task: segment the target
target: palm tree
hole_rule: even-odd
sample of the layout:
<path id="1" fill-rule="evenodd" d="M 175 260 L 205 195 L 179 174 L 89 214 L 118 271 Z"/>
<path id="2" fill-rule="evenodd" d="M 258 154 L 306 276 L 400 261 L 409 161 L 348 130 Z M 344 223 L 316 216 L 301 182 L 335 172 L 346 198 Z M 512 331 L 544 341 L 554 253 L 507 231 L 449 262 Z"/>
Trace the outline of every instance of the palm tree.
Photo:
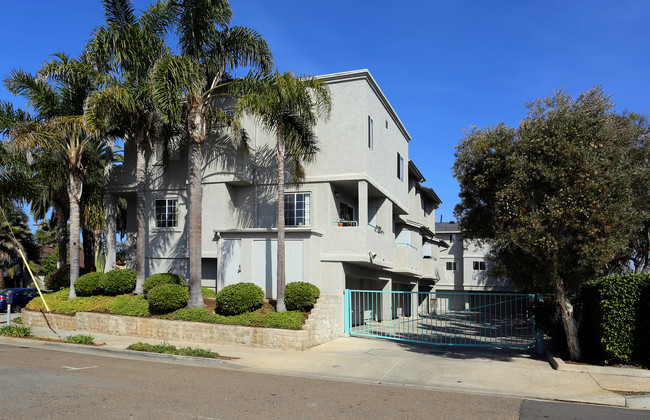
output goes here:
<path id="1" fill-rule="evenodd" d="M 264 78 L 251 78 L 240 85 L 239 90 L 243 94 L 237 103 L 238 113 L 247 112 L 256 117 L 265 129 L 276 135 L 276 153 L 278 169 L 277 188 L 278 192 L 277 221 L 278 230 L 277 249 L 277 312 L 286 311 L 284 300 L 285 286 L 285 228 L 284 205 L 285 175 L 285 157 L 290 156 L 295 164 L 296 174 L 303 175 L 301 161 L 311 161 L 317 152 L 316 137 L 313 129 L 319 119 L 329 117 L 332 105 L 329 89 L 319 80 L 310 76 L 295 77 L 290 71 L 283 74 L 277 72 Z"/>
<path id="2" fill-rule="evenodd" d="M 85 100 L 91 92 L 97 88 L 100 75 L 91 69 L 84 60 L 72 59 L 62 53 L 56 53 L 55 59 L 44 63 L 37 76 L 32 75 L 16 69 L 5 80 L 5 85 L 10 92 L 27 98 L 38 114 L 39 119 L 14 126 L 9 135 L 11 142 L 32 153 L 48 153 L 61 159 L 67 165 L 67 189 L 69 201 L 70 223 L 69 251 L 70 255 L 70 299 L 75 298 L 74 283 L 79 276 L 80 251 L 79 246 L 80 224 L 80 204 L 86 167 L 84 158 L 89 150 L 93 149 L 98 140 L 89 134 L 83 120 L 83 108 Z"/>
<path id="3" fill-rule="evenodd" d="M 101 70 L 116 75 L 116 80 L 106 89 L 93 93 L 89 99 L 86 113 L 88 124 L 100 133 L 111 133 L 134 140 L 136 148 L 136 213 L 137 225 L 135 266 L 137 275 L 135 294 L 142 294 L 145 277 L 146 223 L 146 203 L 145 199 L 146 177 L 146 154 L 155 139 L 156 125 L 159 121 L 154 108 L 148 82 L 150 72 L 156 61 L 168 51 L 165 45 L 164 37 L 171 22 L 170 8 L 166 2 L 156 2 L 137 19 L 131 0 L 105 0 L 104 5 L 107 24 L 96 29 L 86 51 L 91 62 Z"/>
<path id="4" fill-rule="evenodd" d="M 21 251 L 25 258 L 35 257 L 37 253 L 37 246 L 28 224 L 28 219 L 26 214 L 13 202 L 5 202 L 3 204 L 0 217 L 0 289 L 6 287 L 4 283 L 4 274 L 5 270 L 17 267 L 23 268 L 25 264 L 20 256 Z"/>
<path id="5" fill-rule="evenodd" d="M 219 93 L 223 80 L 229 76 L 225 72 L 246 65 L 268 73 L 272 67 L 272 57 L 268 45 L 258 33 L 246 27 L 229 27 L 232 16 L 231 8 L 227 0 L 176 0 L 170 2 L 174 12 L 174 22 L 178 39 L 180 55 L 163 57 L 157 63 L 152 74 L 151 81 L 156 107 L 165 120 L 172 123 L 182 123 L 187 131 L 189 143 L 188 160 L 188 220 L 189 275 L 190 297 L 187 307 L 202 307 L 203 303 L 201 294 L 202 214 L 202 146 L 208 134 L 233 122 L 230 116 L 216 108 L 214 100 Z"/>

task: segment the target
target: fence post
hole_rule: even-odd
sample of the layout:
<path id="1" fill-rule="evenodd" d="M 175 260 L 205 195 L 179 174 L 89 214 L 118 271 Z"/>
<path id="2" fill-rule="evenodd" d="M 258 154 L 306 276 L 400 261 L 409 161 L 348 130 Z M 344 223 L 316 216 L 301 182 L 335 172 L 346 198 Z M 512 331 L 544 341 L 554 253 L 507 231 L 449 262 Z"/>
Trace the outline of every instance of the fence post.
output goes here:
<path id="1" fill-rule="evenodd" d="M 349 289 L 345 289 L 344 292 L 344 334 L 350 334 L 351 328 L 351 313 L 350 315 L 351 310 L 350 291 Z"/>
<path id="2" fill-rule="evenodd" d="M 533 316 L 533 322 L 534 330 L 532 331 L 536 332 L 536 346 L 537 354 L 544 354 L 544 335 L 542 330 L 537 328 L 536 330 L 535 326 L 535 322 L 534 315 Z M 539 302 L 543 302 L 543 295 L 541 294 L 537 294 L 537 299 L 535 299 Z"/>

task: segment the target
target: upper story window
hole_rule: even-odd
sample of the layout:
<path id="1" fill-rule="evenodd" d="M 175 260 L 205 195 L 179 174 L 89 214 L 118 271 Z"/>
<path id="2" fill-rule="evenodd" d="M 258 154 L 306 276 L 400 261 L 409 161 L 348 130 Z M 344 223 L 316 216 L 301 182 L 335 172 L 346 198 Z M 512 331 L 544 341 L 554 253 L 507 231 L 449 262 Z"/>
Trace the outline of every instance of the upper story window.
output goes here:
<path id="1" fill-rule="evenodd" d="M 457 262 L 455 261 L 450 261 L 446 262 L 446 270 L 449 271 L 456 271 L 457 269 Z"/>
<path id="2" fill-rule="evenodd" d="M 397 156 L 397 177 L 402 181 L 404 181 L 404 160 L 398 151 Z"/>
<path id="3" fill-rule="evenodd" d="M 354 209 L 350 206 L 343 202 L 340 202 L 339 207 L 339 218 L 342 220 L 350 221 L 354 220 Z"/>
<path id="4" fill-rule="evenodd" d="M 310 198 L 310 193 L 285 193 L 285 202 L 284 206 L 285 218 L 285 226 L 294 226 L 311 225 L 310 214 L 311 201 Z"/>
<path id="5" fill-rule="evenodd" d="M 482 271 L 486 270 L 486 262 L 484 261 L 474 261 L 473 264 L 473 270 L 478 270 Z"/>
<path id="6" fill-rule="evenodd" d="M 374 145 L 374 125 L 373 120 L 369 115 L 368 118 L 368 148 L 373 151 Z"/>
<path id="7" fill-rule="evenodd" d="M 456 240 L 456 235 L 454 234 L 450 234 L 449 236 L 449 240 L 450 244 L 453 244 Z"/>
<path id="8" fill-rule="evenodd" d="M 178 199 L 161 199 L 159 200 L 155 200 L 155 207 L 156 227 L 160 228 L 173 227 L 178 227 Z"/>

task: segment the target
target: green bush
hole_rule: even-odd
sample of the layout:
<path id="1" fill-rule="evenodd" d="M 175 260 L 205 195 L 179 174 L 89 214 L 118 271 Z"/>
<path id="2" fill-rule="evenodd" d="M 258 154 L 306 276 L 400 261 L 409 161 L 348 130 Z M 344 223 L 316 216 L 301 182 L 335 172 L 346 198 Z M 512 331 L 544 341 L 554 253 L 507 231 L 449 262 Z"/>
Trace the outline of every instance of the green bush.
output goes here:
<path id="1" fill-rule="evenodd" d="M 101 283 L 101 288 L 104 295 L 109 296 L 115 296 L 130 293 L 134 291 L 136 283 L 136 273 L 134 270 L 122 269 L 116 269 L 105 273 Z"/>
<path id="2" fill-rule="evenodd" d="M 256 310 L 262 305 L 264 297 L 264 292 L 260 287 L 252 283 L 237 283 L 223 288 L 216 296 L 216 305 L 215 312 L 221 315 L 237 315 Z"/>
<path id="3" fill-rule="evenodd" d="M 164 342 L 158 345 L 154 345 L 146 343 L 138 342 L 126 347 L 130 350 L 167 354 L 187 356 L 210 358 L 217 358 L 221 356 L 218 353 L 198 348 L 187 347 L 179 348 Z"/>
<path id="4" fill-rule="evenodd" d="M 217 294 L 213 289 L 202 287 L 201 289 L 202 293 L 202 297 L 207 298 L 215 298 Z"/>
<path id="5" fill-rule="evenodd" d="M 285 297 L 285 303 L 287 311 L 300 311 L 304 312 L 308 311 L 313 307 L 320 295 L 320 290 L 313 284 L 306 282 L 294 282 L 286 284 Z"/>
<path id="6" fill-rule="evenodd" d="M 31 327 L 26 326 L 22 325 L 16 325 L 11 325 L 0 327 L 0 335 L 15 337 L 22 338 L 31 337 Z"/>
<path id="7" fill-rule="evenodd" d="M 595 359 L 606 364 L 619 363 L 636 364 L 650 366 L 650 347 L 648 337 L 650 329 L 650 307 L 647 302 L 650 297 L 650 274 L 629 274 L 620 276 L 610 276 L 585 284 L 582 288 L 580 294 L 580 313 L 582 321 L 582 327 L 580 332 L 581 344 L 585 357 Z"/>
<path id="8" fill-rule="evenodd" d="M 93 296 L 102 293 L 102 280 L 105 274 L 96 272 L 92 272 L 83 275 L 78 278 L 74 285 L 76 295 L 82 297 Z"/>
<path id="9" fill-rule="evenodd" d="M 289 311 L 285 312 L 271 312 L 262 317 L 260 326 L 267 328 L 274 328 L 296 330 L 301 328 L 304 322 L 305 318 L 302 312 L 296 311 Z"/>
<path id="10" fill-rule="evenodd" d="M 45 285 L 46 289 L 54 291 L 58 291 L 62 289 L 70 287 L 70 267 L 71 266 L 67 265 L 60 268 L 56 269 L 48 274 L 45 279 Z"/>
<path id="11" fill-rule="evenodd" d="M 213 314 L 211 311 L 206 308 L 181 308 L 174 312 L 173 319 L 178 320 L 197 322 L 213 323 L 217 323 L 217 315 Z"/>
<path id="12" fill-rule="evenodd" d="M 65 339 L 66 342 L 77 344 L 89 345 L 94 343 L 94 336 L 90 335 L 79 334 L 75 335 L 67 336 Z"/>
<path id="13" fill-rule="evenodd" d="M 119 295 L 113 299 L 110 307 L 110 311 L 112 314 L 129 316 L 146 316 L 150 315 L 149 307 L 149 303 L 147 300 L 145 295 Z"/>
<path id="14" fill-rule="evenodd" d="M 154 314 L 162 314 L 169 313 L 184 307 L 187 303 L 189 299 L 189 293 L 186 287 L 175 284 L 161 284 L 149 290 L 146 296 L 149 304 L 149 310 Z"/>
<path id="15" fill-rule="evenodd" d="M 181 286 L 185 285 L 183 278 L 179 275 L 171 273 L 160 273 L 158 274 L 154 274 L 148 277 L 144 282 L 143 287 L 143 291 L 145 295 L 154 287 L 161 284 L 177 284 Z"/>

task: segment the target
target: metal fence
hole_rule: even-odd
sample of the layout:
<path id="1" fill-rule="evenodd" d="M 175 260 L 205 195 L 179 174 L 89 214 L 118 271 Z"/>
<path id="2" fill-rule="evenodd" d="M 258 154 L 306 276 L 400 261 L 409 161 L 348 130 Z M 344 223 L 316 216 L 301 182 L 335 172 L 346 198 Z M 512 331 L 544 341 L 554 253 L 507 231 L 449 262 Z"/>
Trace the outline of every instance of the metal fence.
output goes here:
<path id="1" fill-rule="evenodd" d="M 345 290 L 345 332 L 355 336 L 369 336 L 410 342 L 440 345 L 523 348 L 533 348 L 539 339 L 529 307 L 536 297 L 531 294 L 452 292 L 416 292 Z"/>

